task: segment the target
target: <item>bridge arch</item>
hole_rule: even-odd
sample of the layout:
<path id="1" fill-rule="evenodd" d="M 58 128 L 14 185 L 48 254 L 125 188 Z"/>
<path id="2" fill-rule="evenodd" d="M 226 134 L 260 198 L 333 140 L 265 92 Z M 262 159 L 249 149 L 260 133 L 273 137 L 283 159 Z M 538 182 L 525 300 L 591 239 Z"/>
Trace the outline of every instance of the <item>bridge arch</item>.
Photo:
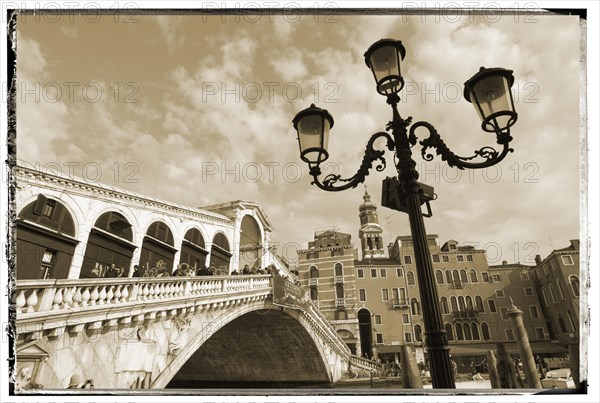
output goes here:
<path id="1" fill-rule="evenodd" d="M 320 342 L 302 313 L 292 310 L 281 310 L 265 300 L 260 300 L 253 303 L 226 310 L 223 314 L 204 323 L 204 327 L 183 346 L 176 356 L 152 383 L 151 388 L 164 388 L 168 385 L 176 387 L 189 387 L 190 382 L 234 382 L 238 381 L 271 382 L 301 381 L 312 382 L 330 382 L 334 379 L 331 358 L 328 353 L 333 353 L 326 343 Z M 201 375 L 201 379 L 194 379 L 195 374 Z"/>
<path id="2" fill-rule="evenodd" d="M 240 269 L 247 265 L 250 270 L 255 269 L 259 270 L 262 266 L 262 252 L 264 235 L 263 234 L 263 230 L 257 220 L 251 214 L 247 214 L 242 217 L 240 228 L 240 239 L 239 243 L 240 257 Z"/>

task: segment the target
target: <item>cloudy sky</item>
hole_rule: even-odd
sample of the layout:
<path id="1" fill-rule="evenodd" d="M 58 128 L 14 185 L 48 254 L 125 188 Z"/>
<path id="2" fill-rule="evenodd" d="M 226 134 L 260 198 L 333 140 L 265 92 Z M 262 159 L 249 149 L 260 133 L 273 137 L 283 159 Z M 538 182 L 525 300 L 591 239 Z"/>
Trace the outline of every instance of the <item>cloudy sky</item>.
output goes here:
<path id="1" fill-rule="evenodd" d="M 425 163 L 414 149 L 422 181 L 434 186 L 439 199 L 432 203 L 433 217 L 425 219 L 428 232 L 438 234 L 442 243 L 451 239 L 485 248 L 491 265 L 502 261 L 532 263 L 536 253 L 545 257 L 552 249 L 568 246 L 568 240 L 579 238 L 580 169 L 579 135 L 580 63 L 580 34 L 578 17 L 560 16 L 491 15 L 483 16 L 432 15 L 394 16 L 370 15 L 332 16 L 323 11 L 317 15 L 207 16 L 198 15 L 94 16 L 20 16 L 17 24 L 18 42 L 17 158 L 24 164 L 61 166 L 79 176 L 195 207 L 239 199 L 260 202 L 274 225 L 273 241 L 281 244 L 279 251 L 293 259 L 298 246 L 305 249 L 315 230 L 333 228 L 352 234 L 355 244 L 359 227 L 358 208 L 365 190 L 363 186 L 344 192 L 325 192 L 311 185 L 307 167 L 300 159 L 292 119 L 296 113 L 314 103 L 329 110 L 335 120 L 329 144 L 330 162 L 325 172 L 337 172 L 346 177 L 353 175 L 360 163 L 370 134 L 383 130 L 392 112 L 378 92 L 362 55 L 371 43 L 385 37 L 401 39 L 407 51 L 402 70 L 407 84 L 401 96 L 400 114 L 433 123 L 448 145 L 459 155 L 471 155 L 474 149 L 495 143 L 493 135 L 483 132 L 473 106 L 462 99 L 462 84 L 483 66 L 512 68 L 515 76 L 514 93 L 519 119 L 512 132 L 514 151 L 498 167 L 469 172 L 448 169 L 440 159 Z M 398 235 L 409 235 L 408 217 L 401 212 L 378 208 L 386 244 Z M 381 180 L 396 173 L 388 150 L 388 167 L 384 173 L 373 172 L 365 181 L 375 203 L 380 204 Z"/>

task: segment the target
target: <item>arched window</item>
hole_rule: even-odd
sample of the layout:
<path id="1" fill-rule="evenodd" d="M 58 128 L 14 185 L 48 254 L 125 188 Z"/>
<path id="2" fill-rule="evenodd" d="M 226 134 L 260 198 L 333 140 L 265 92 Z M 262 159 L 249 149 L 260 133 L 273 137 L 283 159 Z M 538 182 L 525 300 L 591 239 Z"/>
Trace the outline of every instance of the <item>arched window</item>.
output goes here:
<path id="1" fill-rule="evenodd" d="M 419 315 L 421 314 L 420 309 L 420 305 L 416 298 L 412 298 L 410 302 L 411 304 L 411 311 L 412 315 Z"/>
<path id="2" fill-rule="evenodd" d="M 336 286 L 336 298 L 340 299 L 344 298 L 344 290 L 343 285 L 340 284 Z"/>
<path id="3" fill-rule="evenodd" d="M 551 298 L 553 303 L 556 303 L 557 301 L 556 297 L 555 296 L 554 289 L 552 284 L 548 284 L 548 288 L 550 295 Z"/>
<path id="4" fill-rule="evenodd" d="M 472 323 L 471 325 L 471 329 L 473 340 L 480 340 L 480 336 L 478 327 L 476 323 Z"/>
<path id="5" fill-rule="evenodd" d="M 174 242 L 173 235 L 170 228 L 164 222 L 156 221 L 149 226 L 143 241 L 140 257 L 140 272 L 142 276 L 156 276 L 162 273 L 170 275 L 173 271 L 174 257 L 177 250 L 174 246 Z"/>
<path id="6" fill-rule="evenodd" d="M 468 279 L 466 270 L 462 269 L 461 271 L 460 269 L 460 279 L 463 284 L 466 283 L 468 283 Z"/>
<path id="7" fill-rule="evenodd" d="M 477 311 L 481 313 L 484 312 L 485 312 L 485 310 L 482 298 L 481 296 L 476 296 L 475 300 Z"/>
<path id="8" fill-rule="evenodd" d="M 131 265 L 131 261 L 136 245 L 132 243 L 133 237 L 132 226 L 123 215 L 115 211 L 111 211 L 100 215 L 96 221 L 89 235 L 84 255 L 84 260 L 81 267 L 80 278 L 113 276 L 122 277 L 127 277 Z M 117 271 L 111 269 L 113 264 Z"/>
<path id="9" fill-rule="evenodd" d="M 471 283 L 478 283 L 478 278 L 476 270 L 472 269 L 470 269 L 470 279 Z"/>
<path id="10" fill-rule="evenodd" d="M 560 282 L 560 280 L 557 280 L 557 288 L 559 296 L 563 301 L 565 298 L 565 296 L 564 291 Z"/>
<path id="11" fill-rule="evenodd" d="M 471 296 L 467 296 L 466 299 L 466 306 L 467 310 L 471 311 L 474 310 L 473 304 Z"/>
<path id="12" fill-rule="evenodd" d="M 465 340 L 472 340 L 472 336 L 471 331 L 469 324 L 465 323 L 466 324 L 463 324 Z"/>
<path id="13" fill-rule="evenodd" d="M 309 270 L 309 274 L 310 278 L 318 278 L 319 276 L 319 272 L 317 267 L 313 265 L 312 265 Z"/>
<path id="14" fill-rule="evenodd" d="M 444 326 L 445 332 L 446 330 L 447 337 L 449 341 L 453 341 L 454 339 L 453 329 L 451 324 L 447 323 Z"/>
<path id="15" fill-rule="evenodd" d="M 451 296 L 450 300 L 451 302 L 451 307 L 453 312 L 458 312 L 459 310 L 457 300 L 455 296 Z"/>
<path id="16" fill-rule="evenodd" d="M 203 269 L 206 264 L 206 257 L 208 252 L 205 248 L 205 243 L 200 231 L 196 228 L 191 228 L 186 233 L 182 242 L 180 257 L 180 264 L 184 263 L 196 269 Z"/>
<path id="17" fill-rule="evenodd" d="M 442 284 L 444 283 L 444 279 L 443 274 L 441 270 L 436 270 L 435 275 L 436 279 L 436 283 L 438 284 Z"/>
<path id="18" fill-rule="evenodd" d="M 453 270 L 452 273 L 453 278 L 453 282 L 456 284 L 460 284 L 460 275 L 458 271 L 459 270 Z"/>
<path id="19" fill-rule="evenodd" d="M 488 324 L 484 322 L 481 323 L 481 328 L 483 340 L 491 340 L 491 337 Z"/>
<path id="20" fill-rule="evenodd" d="M 335 266 L 335 276 L 343 276 L 343 268 L 341 263 L 336 263 Z"/>
<path id="21" fill-rule="evenodd" d="M 463 312 L 467 310 L 466 309 L 465 298 L 463 296 L 459 296 L 458 298 L 458 302 L 459 310 Z"/>
<path id="22" fill-rule="evenodd" d="M 464 340 L 463 329 L 461 324 L 460 323 L 456 323 L 455 325 L 456 337 L 457 341 L 461 341 Z"/>
<path id="23" fill-rule="evenodd" d="M 312 287 L 311 286 L 310 291 L 311 300 L 316 301 L 318 298 L 318 291 L 316 287 Z"/>
<path id="24" fill-rule="evenodd" d="M 59 279 L 68 277 L 72 258 L 78 241 L 75 237 L 75 222 L 66 207 L 56 199 L 48 198 L 39 193 L 37 200 L 30 203 L 21 210 L 16 221 L 16 233 L 17 243 L 16 248 L 18 264 L 16 272 L 17 279 L 43 279 L 48 278 Z"/>
<path id="25" fill-rule="evenodd" d="M 444 314 L 448 314 L 449 312 L 448 303 L 446 297 L 441 297 L 440 302 L 441 307 L 443 315 Z"/>
<path id="26" fill-rule="evenodd" d="M 217 233 L 213 239 L 213 243 L 211 248 L 210 257 L 210 263 L 209 267 L 221 273 L 228 273 L 229 267 L 229 263 L 232 255 L 230 251 L 229 243 L 226 237 L 223 233 Z"/>
<path id="27" fill-rule="evenodd" d="M 414 327 L 415 340 L 419 342 L 423 341 L 422 340 L 422 330 L 420 325 L 418 324 L 417 323 Z"/>
<path id="28" fill-rule="evenodd" d="M 579 279 L 577 276 L 573 275 L 569 276 L 569 281 L 573 295 L 574 295 L 574 297 L 578 298 L 580 294 L 579 283 Z"/>
<path id="29" fill-rule="evenodd" d="M 450 270 L 446 270 L 445 272 L 446 278 L 446 283 L 451 284 L 453 283 L 452 272 Z"/>
<path id="30" fill-rule="evenodd" d="M 408 271 L 406 277 L 407 277 L 407 281 L 408 285 L 415 285 L 414 273 L 412 271 Z"/>
<path id="31" fill-rule="evenodd" d="M 263 237 L 260 225 L 254 217 L 250 215 L 244 215 L 241 221 L 240 227 L 241 231 L 239 239 L 239 262 L 238 266 L 243 269 L 246 265 L 250 271 L 263 267 L 262 261 L 263 253 Z"/>
<path id="32" fill-rule="evenodd" d="M 543 287 L 541 288 L 542 294 L 542 296 L 545 306 L 549 306 L 549 304 L 545 288 Z"/>

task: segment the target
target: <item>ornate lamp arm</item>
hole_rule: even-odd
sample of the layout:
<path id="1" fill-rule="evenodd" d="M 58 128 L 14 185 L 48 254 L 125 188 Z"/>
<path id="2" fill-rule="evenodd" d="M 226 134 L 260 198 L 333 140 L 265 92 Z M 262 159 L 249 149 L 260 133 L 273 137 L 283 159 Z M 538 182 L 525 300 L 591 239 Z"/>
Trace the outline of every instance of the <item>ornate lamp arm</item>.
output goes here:
<path id="1" fill-rule="evenodd" d="M 394 142 L 391 136 L 385 132 L 378 132 L 373 135 L 367 144 L 364 156 L 360 167 L 354 176 L 347 178 L 341 178 L 341 175 L 331 174 L 327 175 L 321 182 L 318 177 L 321 173 L 319 165 L 310 167 L 310 173 L 313 177 L 313 184 L 326 191 L 341 191 L 346 189 L 353 188 L 364 181 L 373 165 L 373 162 L 379 160 L 375 168 L 379 172 L 384 170 L 386 166 L 386 162 L 383 156 L 386 150 L 378 150 L 374 148 L 374 144 L 377 139 L 384 137 L 387 141 L 387 147 L 390 151 L 394 151 Z M 338 186 L 334 185 L 339 182 L 345 182 L 345 184 Z"/>
<path id="2" fill-rule="evenodd" d="M 427 161 L 433 160 L 434 156 L 431 152 L 427 152 L 428 148 L 436 148 L 436 155 L 441 155 L 443 161 L 447 162 L 449 166 L 461 169 L 468 168 L 473 169 L 484 168 L 495 165 L 504 159 L 508 152 L 515 151 L 507 145 L 512 139 L 508 133 L 503 133 L 497 134 L 498 141 L 503 147 L 500 153 L 490 146 L 486 146 L 474 151 L 474 155 L 470 157 L 464 157 L 458 156 L 451 151 L 444 142 L 435 128 L 430 123 L 423 121 L 419 121 L 411 126 L 409 138 L 417 139 L 414 133 L 418 127 L 425 127 L 429 132 L 429 137 L 419 142 L 423 146 L 421 152 L 422 157 Z M 484 160 L 477 162 L 467 162 L 479 157 Z"/>

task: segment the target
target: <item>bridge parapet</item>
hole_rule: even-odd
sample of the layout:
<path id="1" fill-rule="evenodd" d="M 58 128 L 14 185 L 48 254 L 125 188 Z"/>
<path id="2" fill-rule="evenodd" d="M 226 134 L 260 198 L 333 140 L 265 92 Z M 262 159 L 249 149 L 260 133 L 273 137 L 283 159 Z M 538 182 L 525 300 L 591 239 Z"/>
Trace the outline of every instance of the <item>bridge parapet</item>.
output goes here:
<path id="1" fill-rule="evenodd" d="M 359 368 L 368 370 L 369 371 L 378 371 L 380 368 L 382 366 L 375 361 L 368 359 L 352 355 L 351 355 L 349 360 L 351 365 L 352 365 Z"/>
<path id="2" fill-rule="evenodd" d="M 141 321 L 166 316 L 173 316 L 183 313 L 192 313 L 199 309 L 219 308 L 227 305 L 240 303 L 253 297 L 264 296 L 272 293 L 270 275 L 253 275 L 251 276 L 224 276 L 137 278 L 65 279 L 53 280 L 23 280 L 17 281 L 15 304 L 17 315 L 17 334 L 36 333 L 52 329 L 61 334 L 65 327 L 69 327 L 69 331 L 76 332 L 83 330 L 84 325 L 89 329 Z"/>

